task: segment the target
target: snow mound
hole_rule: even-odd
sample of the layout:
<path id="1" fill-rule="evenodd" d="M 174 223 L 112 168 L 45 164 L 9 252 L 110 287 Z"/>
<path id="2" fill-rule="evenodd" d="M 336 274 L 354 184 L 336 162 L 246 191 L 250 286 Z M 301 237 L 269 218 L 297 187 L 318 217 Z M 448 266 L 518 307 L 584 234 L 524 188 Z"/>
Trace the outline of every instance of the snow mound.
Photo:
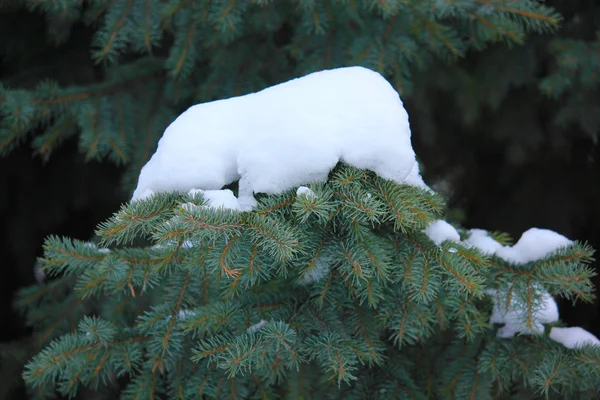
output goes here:
<path id="1" fill-rule="evenodd" d="M 189 196 L 192 197 L 199 195 L 203 197 L 208 203 L 208 207 L 217 208 L 223 208 L 236 210 L 240 210 L 241 207 L 237 199 L 231 190 L 227 189 L 219 190 L 213 190 L 191 189 L 188 193 Z"/>
<path id="2" fill-rule="evenodd" d="M 423 232 L 437 245 L 439 245 L 444 242 L 449 241 L 460 242 L 460 236 L 454 227 L 444 220 L 437 220 L 432 222 L 431 222 Z"/>
<path id="3" fill-rule="evenodd" d="M 408 115 L 398 94 L 379 73 L 360 67 L 348 67 L 317 72 L 248 95 L 196 105 L 181 114 L 165 131 L 154 154 L 142 170 L 132 200 L 145 198 L 156 192 L 188 191 L 193 188 L 216 190 L 239 179 L 239 202 L 243 210 L 256 205 L 253 193 L 275 194 L 302 184 L 325 181 L 330 170 L 340 161 L 357 167 L 371 170 L 386 179 L 427 188 L 421 177 L 412 146 Z"/>
<path id="4" fill-rule="evenodd" d="M 494 297 L 494 306 L 490 320 L 490 324 L 504 324 L 504 326 L 498 329 L 497 336 L 503 338 L 509 338 L 518 333 L 525 334 L 542 334 L 544 331 L 544 324 L 552 323 L 558 321 L 559 317 L 558 307 L 554 299 L 548 292 L 544 292 L 541 297 L 541 304 L 536 306 L 532 316 L 532 326 L 528 327 L 526 321 L 527 316 L 526 304 L 516 299 L 512 298 L 507 308 L 506 300 L 506 296 L 499 296 L 497 292 L 493 290 L 489 290 L 486 292 Z M 539 289 L 537 295 L 539 295 Z"/>
<path id="5" fill-rule="evenodd" d="M 556 327 L 552 327 L 549 335 L 551 339 L 561 344 L 570 349 L 580 348 L 584 346 L 600 346 L 600 340 L 595 336 L 581 327 L 570 327 L 566 328 Z"/>
<path id="6" fill-rule="evenodd" d="M 531 228 L 522 234 L 518 242 L 513 246 L 504 246 L 499 243 L 489 236 L 485 230 L 477 229 L 471 230 L 469 237 L 463 242 L 477 248 L 483 252 L 490 255 L 495 255 L 515 264 L 524 264 L 542 259 L 562 248 L 566 247 L 574 243 L 571 240 L 553 231 L 547 229 Z"/>
<path id="7" fill-rule="evenodd" d="M 497 251 L 496 255 L 516 264 L 524 264 L 542 259 L 561 248 L 571 245 L 573 242 L 562 235 L 550 230 L 545 229 L 531 228 L 522 234 L 518 242 L 513 246 L 505 246 Z"/>

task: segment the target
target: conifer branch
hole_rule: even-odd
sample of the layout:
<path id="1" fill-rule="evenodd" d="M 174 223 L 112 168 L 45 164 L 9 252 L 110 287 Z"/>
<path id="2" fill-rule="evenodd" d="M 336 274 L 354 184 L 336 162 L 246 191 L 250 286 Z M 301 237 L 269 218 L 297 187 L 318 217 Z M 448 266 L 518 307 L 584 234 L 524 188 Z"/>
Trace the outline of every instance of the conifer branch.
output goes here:
<path id="1" fill-rule="evenodd" d="M 209 200 L 180 193 L 160 193 L 127 204 L 97 229 L 103 247 L 66 238 L 48 237 L 41 262 L 53 279 L 21 293 L 18 302 L 40 341 L 52 340 L 25 368 L 26 383 L 43 391 L 56 390 L 69 396 L 82 395 L 79 386 L 105 386 L 109 397 L 117 385 L 124 399 L 211 397 L 247 398 L 288 396 L 301 398 L 424 397 L 484 398 L 496 390 L 508 396 L 526 386 L 538 394 L 553 391 L 566 396 L 594 396 L 600 377 L 596 349 L 566 349 L 547 336 L 554 323 L 546 324 L 546 335 L 520 336 L 504 340 L 494 338 L 497 327 L 488 323 L 491 308 L 521 304 L 517 312 L 529 328 L 537 327 L 542 295 L 547 291 L 553 295 L 589 301 L 593 296 L 590 247 L 578 243 L 523 266 L 486 254 L 458 239 L 435 244 L 422 231 L 443 214 L 443 200 L 432 192 L 382 179 L 372 172 L 339 164 L 326 181 L 274 195 L 258 195 L 256 208 L 246 212 L 209 207 Z M 528 33 L 554 30 L 560 18 L 553 10 L 537 2 L 474 1 L 429 3 L 388 1 L 351 2 L 189 1 L 118 0 L 89 2 L 87 9 L 73 8 L 93 30 L 94 59 L 105 63 L 94 68 L 94 82 L 62 87 L 50 81 L 31 89 L 0 89 L 0 152 L 7 153 L 35 132 L 32 148 L 46 160 L 65 138 L 77 134 L 81 150 L 89 156 L 127 165 L 127 179 L 132 182 L 152 153 L 164 128 L 194 100 L 203 102 L 256 90 L 318 67 L 358 63 L 385 72 L 403 92 L 411 91 L 417 70 L 499 41 L 520 42 Z M 544 92 L 570 96 L 582 83 L 595 87 L 598 79 L 581 68 L 595 61 L 597 42 L 555 42 L 556 70 L 541 87 Z M 34 8 L 48 17 L 49 35 L 57 42 L 61 28 L 79 20 L 67 13 L 68 2 L 43 0 Z M 482 297 L 483 288 L 496 288 L 498 299 Z M 499 244 L 508 245 L 506 237 L 490 234 Z"/>

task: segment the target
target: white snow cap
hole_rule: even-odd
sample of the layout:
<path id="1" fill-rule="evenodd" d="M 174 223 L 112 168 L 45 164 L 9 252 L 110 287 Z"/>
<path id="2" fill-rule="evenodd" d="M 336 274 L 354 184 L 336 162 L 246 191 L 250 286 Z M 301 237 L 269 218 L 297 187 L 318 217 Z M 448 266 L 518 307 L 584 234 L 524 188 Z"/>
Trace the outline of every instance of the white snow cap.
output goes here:
<path id="1" fill-rule="evenodd" d="M 460 236 L 454 227 L 447 222 L 443 220 L 437 220 L 430 223 L 427 228 L 423 232 L 437 245 L 439 245 L 445 241 L 449 241 L 460 242 Z"/>
<path id="2" fill-rule="evenodd" d="M 213 190 L 191 189 L 188 193 L 191 198 L 197 195 L 201 195 L 207 202 L 209 207 L 218 208 L 222 208 L 238 210 L 241 208 L 237 198 L 235 196 L 232 191 L 228 189 L 218 190 Z"/>
<path id="3" fill-rule="evenodd" d="M 518 242 L 513 246 L 504 246 L 499 243 L 489 236 L 485 230 L 477 229 L 471 229 L 469 237 L 463 242 L 477 248 L 483 252 L 490 255 L 495 255 L 515 264 L 524 264 L 542 259 L 561 248 L 571 245 L 573 242 L 567 238 L 551 230 L 535 228 L 531 228 L 522 234 Z"/>
<path id="4" fill-rule="evenodd" d="M 551 339 L 562 344 L 569 349 L 573 349 L 580 348 L 584 346 L 600 346 L 600 340 L 595 336 L 581 327 L 570 327 L 566 328 L 556 327 L 552 327 L 549 335 Z"/>
<path id="5" fill-rule="evenodd" d="M 541 299 L 542 303 L 533 313 L 532 318 L 532 326 L 527 328 L 526 319 L 526 305 L 512 297 L 510 303 L 506 308 L 506 296 L 499 296 L 497 291 L 489 290 L 486 292 L 494 297 L 494 306 L 490 320 L 490 324 L 503 324 L 505 325 L 497 330 L 497 337 L 508 338 L 513 337 L 516 333 L 527 334 L 542 334 L 544 331 L 544 324 L 552 323 L 558 321 L 559 317 L 558 307 L 554 299 L 548 292 L 544 292 Z M 537 289 L 539 295 L 539 288 Z"/>
<path id="6" fill-rule="evenodd" d="M 562 235 L 550 230 L 545 229 L 531 228 L 522 234 L 518 242 L 513 246 L 505 246 L 497 251 L 496 255 L 509 261 L 518 264 L 523 264 L 542 259 L 561 248 L 571 245 L 573 242 Z"/>
<path id="7" fill-rule="evenodd" d="M 361 168 L 370 169 L 385 179 L 427 188 L 420 175 L 411 141 L 408 115 L 398 94 L 379 73 L 360 67 L 348 67 L 317 72 L 248 95 L 196 105 L 184 112 L 166 129 L 155 153 L 142 170 L 132 200 L 144 198 L 155 192 L 188 191 L 193 188 L 212 190 L 220 189 L 225 185 L 239 179 L 240 203 L 243 209 L 251 208 L 255 203 L 253 193 L 275 194 L 298 185 L 326 180 L 329 172 L 340 161 Z"/>

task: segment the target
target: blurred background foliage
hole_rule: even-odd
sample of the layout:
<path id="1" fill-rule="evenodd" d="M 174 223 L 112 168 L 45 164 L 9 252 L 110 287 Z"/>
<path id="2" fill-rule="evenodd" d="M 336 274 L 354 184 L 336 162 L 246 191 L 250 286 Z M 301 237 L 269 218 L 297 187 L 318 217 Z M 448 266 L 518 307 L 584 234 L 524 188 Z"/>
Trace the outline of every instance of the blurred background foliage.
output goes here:
<path id="1" fill-rule="evenodd" d="M 427 182 L 446 196 L 454 221 L 464 226 L 506 231 L 516 238 L 529 227 L 549 228 L 600 249 L 599 165 L 600 96 L 598 89 L 600 66 L 600 4 L 584 0 L 524 1 L 501 0 L 335 1 L 286 1 L 32 0 L 0 0 L 0 154 L 0 218 L 3 222 L 0 243 L 3 277 L 0 281 L 0 319 L 4 321 L 0 336 L 0 372 L 9 385 L 0 384 L 0 398 L 26 396 L 20 384 L 20 366 L 29 355 L 30 331 L 11 305 L 15 291 L 34 282 L 34 265 L 44 237 L 54 234 L 89 240 L 96 226 L 129 198 L 139 170 L 153 152 L 163 130 L 177 115 L 192 104 L 247 93 L 317 70 L 348 65 L 363 65 L 383 73 L 401 94 L 410 116 L 414 143 Z M 561 314 L 566 322 L 600 334 L 599 303 L 573 306 L 561 303 Z"/>

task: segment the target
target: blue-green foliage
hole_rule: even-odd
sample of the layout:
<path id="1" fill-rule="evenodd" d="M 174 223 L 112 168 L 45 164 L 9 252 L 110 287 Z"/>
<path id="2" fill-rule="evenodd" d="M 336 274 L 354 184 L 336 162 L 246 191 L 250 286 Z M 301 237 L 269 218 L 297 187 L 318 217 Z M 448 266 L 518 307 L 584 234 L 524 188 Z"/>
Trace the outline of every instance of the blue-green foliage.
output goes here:
<path id="1" fill-rule="evenodd" d="M 372 173 L 341 165 L 332 172 L 329 182 L 311 185 L 312 193 L 296 195 L 294 190 L 260 198 L 256 210 L 245 212 L 205 207 L 204 198 L 182 194 L 162 194 L 126 205 L 97 230 L 102 240 L 98 245 L 52 236 L 46 242 L 42 269 L 56 278 L 43 285 L 22 291 L 19 302 L 47 345 L 25 366 L 24 379 L 32 387 L 74 396 L 83 386 L 97 389 L 109 398 L 274 398 L 326 399 L 341 396 L 359 399 L 376 398 L 518 398 L 529 390 L 540 394 L 596 398 L 600 377 L 598 348 L 569 350 L 543 336 L 497 339 L 488 323 L 492 302 L 481 293 L 485 287 L 512 285 L 515 297 L 542 285 L 554 293 L 586 301 L 592 294 L 589 264 L 593 250 L 578 242 L 535 263 L 517 266 L 454 241 L 435 246 L 421 231 L 442 213 L 443 205 L 439 197 L 431 192 L 383 180 Z M 541 306 L 533 296 L 523 295 L 530 316 Z"/>
<path id="2" fill-rule="evenodd" d="M 515 295 L 526 300 L 525 314 L 533 315 L 540 302 L 523 294 L 541 285 L 553 294 L 587 302 L 592 296 L 589 246 L 577 243 L 535 263 L 517 267 L 454 242 L 435 246 L 420 232 L 431 220 L 441 217 L 442 204 L 435 194 L 381 180 L 368 172 L 339 167 L 327 183 L 310 185 L 315 196 L 299 195 L 292 189 L 278 195 L 262 197 L 253 212 L 206 209 L 203 198 L 164 193 L 145 201 L 129 204 L 97 228 L 101 245 L 52 236 L 47 239 L 42 264 L 52 279 L 21 291 L 16 303 L 36 332 L 32 346 L 40 352 L 26 365 L 24 376 L 33 397 L 44 398 L 56 393 L 85 396 L 85 387 L 101 398 L 146 399 L 156 398 L 423 399 L 463 399 L 598 398 L 600 355 L 597 348 L 569 350 L 543 336 L 525 336 L 500 341 L 488 324 L 492 302 L 481 294 L 484 287 L 513 285 Z M 535 84 L 539 67 L 531 47 L 519 47 L 530 34 L 557 30 L 561 16 L 539 1 L 473 0 L 222 0 L 86 0 L 0 0 L 0 10 L 24 8 L 46 17 L 47 40 L 53 45 L 68 44 L 76 27 L 82 24 L 94 32 L 86 52 L 95 64 L 92 74 L 67 86 L 50 79 L 28 80 L 18 76 L 0 84 L 0 154 L 6 154 L 30 138 L 34 153 L 46 160 L 62 142 L 76 135 L 87 159 L 108 160 L 128 166 L 124 184 L 129 190 L 167 125 L 191 104 L 245 94 L 316 70 L 358 64 L 383 73 L 404 98 L 412 93 L 424 141 L 428 141 L 428 124 L 439 117 L 433 97 L 450 92 L 463 126 L 470 126 L 489 110 L 498 111 L 512 88 Z M 569 100 L 555 115 L 556 124 L 578 124 L 593 138 L 597 133 L 597 41 L 553 40 L 550 49 L 555 65 L 536 89 L 545 95 Z M 517 136 L 528 144 L 540 143 L 540 127 L 493 124 L 485 133 L 494 138 Z M 457 68 L 454 62 L 466 54 L 485 50 L 474 69 Z M 516 106 L 509 119 L 519 121 L 528 108 Z M 7 44 L 11 36 L 0 26 Z"/>
<path id="3" fill-rule="evenodd" d="M 508 2 L 504 1 L 370 0 L 211 1 L 207 0 L 117 0 L 113 1 L 27 0 L 22 5 L 47 17 L 47 33 L 51 42 L 59 44 L 67 41 L 74 24 L 82 23 L 95 29 L 90 45 L 91 58 L 97 63 L 97 78 L 85 85 L 62 87 L 53 81 L 42 81 L 34 87 L 0 86 L 0 154 L 6 154 L 36 131 L 36 136 L 32 143 L 35 153 L 46 159 L 63 140 L 75 134 L 79 135 L 80 150 L 90 159 L 108 159 L 129 166 L 124 183 L 129 190 L 144 163 L 149 159 L 165 127 L 182 111 L 193 104 L 248 93 L 316 70 L 351 65 L 361 65 L 383 73 L 403 95 L 411 91 L 413 73 L 441 60 L 451 61 L 463 56 L 470 50 L 480 50 L 495 42 L 522 43 L 528 33 L 550 31 L 558 27 L 560 16 L 552 9 L 536 1 Z"/>

